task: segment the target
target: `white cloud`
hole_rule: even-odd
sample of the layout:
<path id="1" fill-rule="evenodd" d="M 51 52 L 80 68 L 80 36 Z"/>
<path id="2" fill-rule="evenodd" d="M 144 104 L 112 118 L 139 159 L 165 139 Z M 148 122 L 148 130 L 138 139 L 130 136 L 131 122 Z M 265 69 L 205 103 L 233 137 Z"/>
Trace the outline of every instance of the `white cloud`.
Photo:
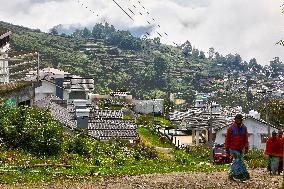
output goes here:
<path id="1" fill-rule="evenodd" d="M 97 22 L 106 21 L 112 24 L 119 29 L 130 29 L 144 28 L 151 28 L 147 21 L 157 29 L 151 33 L 152 37 L 158 37 L 157 31 L 163 35 L 162 41 L 172 44 L 172 42 L 182 43 L 188 39 L 194 46 L 206 52 L 209 47 L 213 47 L 218 51 L 224 55 L 230 53 L 234 54 L 238 53 L 246 60 L 256 57 L 260 64 L 268 64 L 273 57 L 278 56 L 283 60 L 283 48 L 274 44 L 280 39 L 283 38 L 284 20 L 281 14 L 281 0 L 276 1 L 258 0 L 169 0 L 140 0 L 141 4 L 136 0 L 116 0 L 135 20 L 134 22 L 130 19 L 110 0 L 70 0 L 0 0 L 5 6 L 0 6 L 0 16 L 1 20 L 8 22 L 33 28 L 39 28 L 45 32 L 52 27 L 59 24 L 71 25 L 92 26 Z M 129 8 L 136 14 L 130 13 Z M 164 33 L 168 33 L 168 38 Z"/>

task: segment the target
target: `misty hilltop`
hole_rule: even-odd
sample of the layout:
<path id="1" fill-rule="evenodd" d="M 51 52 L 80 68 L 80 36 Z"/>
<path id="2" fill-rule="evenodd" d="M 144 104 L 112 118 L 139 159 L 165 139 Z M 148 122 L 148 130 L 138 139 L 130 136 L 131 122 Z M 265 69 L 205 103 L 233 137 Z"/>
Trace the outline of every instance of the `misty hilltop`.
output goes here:
<path id="1" fill-rule="evenodd" d="M 221 55 L 212 48 L 208 49 L 208 53 L 195 48 L 189 41 L 185 41 L 183 44 L 175 46 L 163 44 L 158 37 L 151 39 L 146 36 L 139 38 L 133 36 L 130 31 L 119 31 L 113 25 L 98 23 L 90 29 L 86 28 L 78 28 L 72 33 L 68 35 L 63 30 L 57 31 L 58 27 L 51 28 L 50 33 L 46 33 L 36 30 L 10 24 L 4 22 L 0 22 L 0 27 L 5 28 L 12 31 L 11 48 L 10 55 L 20 53 L 36 51 L 40 53 L 41 57 L 41 62 L 40 67 L 55 67 L 78 75 L 92 77 L 95 79 L 96 88 L 94 92 L 103 93 L 118 90 L 128 90 L 137 98 L 142 98 L 165 97 L 172 93 L 180 94 L 180 98 L 184 99 L 189 103 L 191 103 L 196 90 L 203 92 L 207 92 L 219 90 L 221 88 L 214 82 L 219 79 L 223 79 L 224 76 L 233 78 L 242 75 L 248 74 L 253 77 L 269 78 L 281 75 L 283 67 L 281 62 L 274 61 L 273 67 L 259 65 L 254 58 L 248 61 L 244 61 L 240 55 L 236 54 Z"/>

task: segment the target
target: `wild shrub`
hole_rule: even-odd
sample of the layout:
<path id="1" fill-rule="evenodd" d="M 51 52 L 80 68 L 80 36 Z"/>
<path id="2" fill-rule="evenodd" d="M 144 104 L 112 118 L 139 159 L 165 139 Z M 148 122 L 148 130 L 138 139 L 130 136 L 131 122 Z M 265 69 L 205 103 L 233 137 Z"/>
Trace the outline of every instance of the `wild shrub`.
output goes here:
<path id="1" fill-rule="evenodd" d="M 154 119 L 153 115 L 147 114 L 143 114 L 145 115 L 138 115 L 137 119 L 136 120 L 137 124 L 140 125 L 152 125 L 154 121 Z"/>
<path id="2" fill-rule="evenodd" d="M 182 150 L 176 150 L 174 154 L 175 156 L 175 161 L 179 163 L 182 163 L 183 164 L 192 162 L 192 159 L 194 159 L 191 155 L 186 152 Z"/>
<path id="3" fill-rule="evenodd" d="M 204 160 L 208 160 L 210 156 L 210 149 L 208 147 L 200 145 L 201 146 L 187 146 L 186 148 L 186 152 L 191 156 L 197 159 Z"/>
<path id="4" fill-rule="evenodd" d="M 88 138 L 81 132 L 72 137 L 68 138 L 68 140 L 66 140 L 65 149 L 67 153 L 74 153 L 82 156 L 86 156 L 90 157 L 92 153 L 93 147 L 93 143 L 92 139 Z"/>
<path id="5" fill-rule="evenodd" d="M 267 167 L 267 164 L 268 158 L 265 154 L 263 150 L 259 150 L 255 148 L 254 148 L 250 150 L 244 155 L 244 159 L 249 167 L 252 168 L 263 168 Z"/>
<path id="6" fill-rule="evenodd" d="M 43 111 L 37 108 L 33 107 L 3 108 L 0 109 L 0 136 L 1 142 L 5 144 L 8 148 L 15 149 L 19 148 L 35 154 L 47 156 L 53 155 L 57 155 L 61 152 L 62 148 L 61 144 L 63 139 L 63 127 L 60 123 L 53 121 L 51 115 L 47 111 Z"/>

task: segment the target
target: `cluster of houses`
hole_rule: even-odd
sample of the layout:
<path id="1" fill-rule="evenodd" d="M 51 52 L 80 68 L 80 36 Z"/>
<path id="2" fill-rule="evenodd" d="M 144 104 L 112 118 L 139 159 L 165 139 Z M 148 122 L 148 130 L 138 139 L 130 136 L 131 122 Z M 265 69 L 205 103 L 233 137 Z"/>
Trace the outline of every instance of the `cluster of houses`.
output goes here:
<path id="1" fill-rule="evenodd" d="M 175 111 L 170 113 L 170 119 L 173 123 L 177 125 L 177 129 L 179 132 L 173 132 L 173 136 L 181 139 L 178 145 L 198 145 L 202 143 L 208 144 L 208 141 L 211 124 L 210 123 L 210 119 L 212 122 L 212 127 L 213 141 L 215 141 L 215 144 L 224 144 L 225 138 L 226 133 L 229 126 L 233 123 L 234 117 L 237 114 L 243 114 L 245 118 L 244 118 L 243 122 L 248 129 L 249 141 L 249 147 L 252 148 L 264 149 L 268 134 L 268 130 L 270 130 L 270 133 L 274 131 L 278 131 L 277 127 L 266 122 L 260 118 L 260 114 L 252 109 L 248 114 L 243 113 L 241 107 L 237 107 L 229 108 L 227 107 L 223 108 L 219 105 L 214 103 L 206 104 L 204 100 L 200 100 L 196 100 L 195 107 L 190 108 L 185 111 Z M 168 134 L 171 132 L 166 132 L 162 130 L 160 132 Z M 185 142 L 184 138 L 188 138 Z M 173 142 L 177 145 L 176 141 Z"/>
<path id="2" fill-rule="evenodd" d="M 23 81 L 17 83 L 9 82 L 9 64 L 8 57 L 10 32 L 0 33 L 0 96 L 9 99 L 14 99 L 17 105 L 35 105 L 42 108 L 49 108 L 53 117 L 71 129 L 86 129 L 90 136 L 98 140 L 109 140 L 114 138 L 118 138 L 128 140 L 132 142 L 139 139 L 137 131 L 137 126 L 134 120 L 130 120 L 124 119 L 124 114 L 129 110 L 123 109 L 118 110 L 104 109 L 98 108 L 98 102 L 102 100 L 107 99 L 122 101 L 126 104 L 132 104 L 134 112 L 144 114 L 157 113 L 161 114 L 164 113 L 164 99 L 140 100 L 132 99 L 132 96 L 126 92 L 113 92 L 107 95 L 93 94 L 94 84 L 94 79 L 80 77 L 58 69 L 52 68 L 46 68 L 35 71 L 29 71 L 23 79 Z M 243 113 L 241 107 L 229 108 L 223 108 L 219 105 L 214 103 L 209 104 L 204 103 L 209 95 L 203 94 L 197 94 L 198 97 L 195 102 L 195 106 L 184 111 L 176 110 L 170 112 L 169 117 L 175 127 L 171 129 L 159 128 L 160 133 L 165 135 L 177 145 L 198 145 L 201 143 L 208 143 L 210 127 L 212 127 L 214 143 L 223 144 L 226 132 L 226 130 L 237 113 Z M 244 124 L 247 126 L 249 135 L 249 144 L 251 148 L 264 149 L 268 129 L 277 131 L 277 128 L 260 119 L 260 114 L 252 110 L 249 114 L 245 115 Z M 279 96 L 284 93 L 279 91 Z"/>

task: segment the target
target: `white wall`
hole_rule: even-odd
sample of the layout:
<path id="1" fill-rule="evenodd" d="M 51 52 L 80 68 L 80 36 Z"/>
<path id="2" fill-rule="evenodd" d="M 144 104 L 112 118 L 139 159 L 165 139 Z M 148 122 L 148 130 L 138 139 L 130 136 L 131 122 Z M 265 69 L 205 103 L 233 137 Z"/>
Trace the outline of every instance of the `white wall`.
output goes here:
<path id="1" fill-rule="evenodd" d="M 69 91 L 65 89 L 63 89 L 63 100 L 69 100 Z M 54 94 L 56 94 L 55 92 Z"/>
<path id="2" fill-rule="evenodd" d="M 261 143 L 261 134 L 267 134 L 268 132 L 268 127 L 263 123 L 257 121 L 251 118 L 248 118 L 244 120 L 244 124 L 245 124 L 248 130 L 249 136 L 249 146 L 250 148 L 255 147 L 259 149 L 265 149 L 265 143 Z M 227 129 L 230 126 L 228 126 L 224 128 L 218 131 L 217 130 L 215 142 L 219 144 L 224 144 L 225 140 L 225 136 Z M 277 129 L 271 127 L 270 132 L 275 131 L 277 132 Z"/>
<path id="3" fill-rule="evenodd" d="M 212 113 L 220 113 L 220 105 L 218 104 L 212 104 Z"/>
<path id="4" fill-rule="evenodd" d="M 42 86 L 35 88 L 35 101 L 41 100 L 42 99 L 50 95 L 51 94 L 55 95 L 56 93 L 56 89 L 55 85 L 54 85 L 49 82 L 42 80 Z"/>
<path id="5" fill-rule="evenodd" d="M 8 65 L 8 61 L 0 60 L 0 74 L 8 74 L 6 75 L 0 75 L 0 83 L 8 83 L 9 81 L 9 77 L 8 73 L 9 73 Z M 8 54 L 7 52 L 9 49 L 9 44 L 6 45 L 1 48 L 0 49 L 0 59 L 3 59 L 8 58 Z"/>
<path id="6" fill-rule="evenodd" d="M 249 118 L 245 120 L 244 119 L 244 124 L 246 125 L 248 129 L 248 133 L 252 133 L 252 134 L 249 138 L 249 143 L 250 147 L 255 147 L 259 149 L 265 149 L 265 143 L 261 143 L 261 134 L 268 134 L 268 126 L 263 123 L 261 123 L 253 119 Z M 275 131 L 277 132 L 277 129 L 270 127 L 270 132 Z"/>
<path id="7" fill-rule="evenodd" d="M 146 114 L 153 113 L 153 110 L 156 113 L 163 113 L 164 111 L 164 107 L 163 109 L 164 103 L 164 99 L 157 99 L 153 100 L 135 100 L 133 101 L 134 109 L 135 112 L 140 113 Z"/>
<path id="8" fill-rule="evenodd" d="M 201 108 L 199 107 L 204 107 L 204 101 L 202 100 L 196 100 L 195 103 L 195 107 Z"/>
<path id="9" fill-rule="evenodd" d="M 228 127 L 224 127 L 226 128 L 223 128 L 220 130 L 216 132 L 216 136 L 215 143 L 220 144 L 224 144 L 225 142 L 225 135 Z"/>
<path id="10" fill-rule="evenodd" d="M 273 91 L 272 94 L 272 96 L 281 97 L 283 96 L 283 91 L 279 90 L 275 91 Z"/>

